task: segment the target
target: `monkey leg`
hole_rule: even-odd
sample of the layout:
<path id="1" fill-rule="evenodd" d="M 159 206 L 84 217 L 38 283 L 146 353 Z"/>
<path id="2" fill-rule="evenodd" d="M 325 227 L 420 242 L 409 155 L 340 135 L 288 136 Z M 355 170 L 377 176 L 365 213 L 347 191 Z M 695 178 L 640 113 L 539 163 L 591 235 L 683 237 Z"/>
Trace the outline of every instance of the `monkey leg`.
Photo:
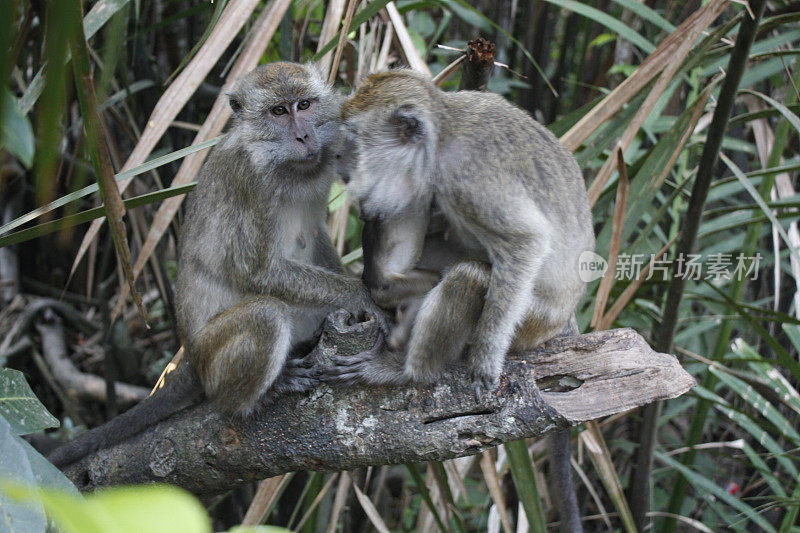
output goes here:
<path id="1" fill-rule="evenodd" d="M 263 395 L 272 388 L 287 392 L 305 390 L 315 383 L 311 370 L 300 364 L 285 365 L 292 344 L 291 333 L 290 311 L 287 305 L 275 299 L 262 297 L 244 299 L 213 317 L 199 333 L 192 347 L 196 368 L 207 395 L 225 412 L 246 416 L 252 412 Z"/>
<path id="2" fill-rule="evenodd" d="M 517 328 L 510 348 L 510 352 L 521 352 L 528 351 L 557 336 L 578 334 L 577 323 L 571 311 L 567 311 L 575 307 L 565 304 L 564 300 L 570 297 L 575 291 L 562 288 L 544 287 L 540 284 L 534 287 L 529 312 Z"/>
<path id="3" fill-rule="evenodd" d="M 396 324 L 392 329 L 387 344 L 391 350 L 399 352 L 404 352 L 411 334 L 411 330 L 423 301 L 422 298 L 414 298 L 404 302 L 398 307 Z"/>
<path id="4" fill-rule="evenodd" d="M 405 372 L 414 382 L 431 383 L 439 376 L 445 365 L 461 356 L 479 319 L 482 309 L 491 271 L 487 264 L 476 262 L 464 262 L 455 265 L 446 272 L 441 282 L 426 295 L 421 305 L 412 329 L 405 366 Z"/>

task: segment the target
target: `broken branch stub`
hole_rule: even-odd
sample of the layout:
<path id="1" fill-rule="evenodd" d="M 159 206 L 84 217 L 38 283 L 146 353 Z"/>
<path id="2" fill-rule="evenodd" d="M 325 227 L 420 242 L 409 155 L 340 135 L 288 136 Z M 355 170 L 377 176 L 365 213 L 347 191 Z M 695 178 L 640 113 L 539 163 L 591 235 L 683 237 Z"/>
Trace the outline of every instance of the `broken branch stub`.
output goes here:
<path id="1" fill-rule="evenodd" d="M 479 37 L 468 42 L 466 50 L 466 57 L 462 67 L 461 80 L 459 86 L 459 90 L 470 90 L 485 91 L 486 89 L 494 67 L 495 51 L 496 47 L 495 44 L 483 38 Z"/>
<path id="2" fill-rule="evenodd" d="M 638 334 L 628 328 L 554 339 L 530 353 L 508 357 L 499 388 L 476 402 L 464 364 L 454 365 L 434 387 L 348 387 L 322 385 L 305 395 L 284 395 L 245 422 L 225 418 L 206 403 L 186 410 L 115 447 L 99 451 L 66 469 L 67 475 L 83 490 L 110 485 L 162 481 L 180 486 L 198 494 L 216 494 L 243 482 L 262 479 L 295 470 L 351 470 L 361 466 L 441 460 L 473 454 L 505 442 L 539 436 L 551 430 L 630 409 L 656 400 L 675 397 L 689 390 L 695 383 L 672 355 L 655 353 Z M 349 326 L 347 313 L 337 312 L 327 318 L 322 338 L 313 355 L 321 366 L 333 355 L 349 355 L 372 346 L 378 331 L 372 321 Z"/>

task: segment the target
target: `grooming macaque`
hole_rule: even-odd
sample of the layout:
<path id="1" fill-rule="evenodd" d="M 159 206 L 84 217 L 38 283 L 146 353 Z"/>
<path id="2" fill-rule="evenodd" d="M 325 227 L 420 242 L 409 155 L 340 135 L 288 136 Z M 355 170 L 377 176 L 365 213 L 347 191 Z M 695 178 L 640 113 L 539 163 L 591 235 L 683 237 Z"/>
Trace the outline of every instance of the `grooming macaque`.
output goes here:
<path id="1" fill-rule="evenodd" d="M 403 351 L 407 342 L 417 313 L 421 305 L 424 295 L 437 285 L 445 268 L 468 257 L 468 251 L 460 248 L 458 244 L 448 239 L 449 234 L 446 222 L 441 212 L 433 206 L 428 212 L 398 214 L 391 217 L 366 219 L 363 226 L 362 239 L 364 263 L 363 280 L 370 289 L 373 299 L 382 307 L 397 310 L 397 320 L 388 340 L 389 349 Z"/>
<path id="2" fill-rule="evenodd" d="M 360 204 L 362 215 L 376 235 L 365 237 L 365 271 L 379 303 L 386 305 L 424 295 L 413 323 L 401 369 L 396 366 L 397 357 L 382 357 L 370 352 L 340 362 L 339 379 L 377 383 L 434 382 L 446 365 L 465 352 L 476 394 L 497 387 L 506 352 L 528 350 L 561 333 L 569 323 L 585 288 L 579 276 L 579 255 L 594 248 L 594 238 L 584 181 L 575 159 L 548 130 L 498 95 L 469 91 L 446 93 L 412 71 L 393 71 L 368 77 L 342 108 L 344 145 L 339 162 L 350 192 Z M 443 247 L 451 252 L 437 284 L 431 280 L 425 250 Z M 428 227 L 432 204 L 440 208 L 446 227 L 435 246 Z M 392 228 L 381 233 L 374 228 Z"/>
<path id="3" fill-rule="evenodd" d="M 446 364 L 466 353 L 476 395 L 497 385 L 507 351 L 528 350 L 559 334 L 578 334 L 574 313 L 584 290 L 578 267 L 580 253 L 594 248 L 594 237 L 584 181 L 575 159 L 548 130 L 499 96 L 480 92 L 446 93 L 410 70 L 371 75 L 342 107 L 344 143 L 339 160 L 340 172 L 361 208 L 364 224 L 364 279 L 381 306 L 406 308 L 391 336 L 388 353 L 380 354 L 380 345 L 355 357 L 339 358 L 331 377 L 337 381 L 382 384 L 434 382 Z M 549 443 L 562 531 L 579 532 L 582 528 L 571 474 L 568 430 L 558 430 Z"/>
<path id="4" fill-rule="evenodd" d="M 178 387 L 197 376 L 204 392 L 224 413 L 244 417 L 255 410 L 264 394 L 304 391 L 317 382 L 318 375 L 302 359 L 290 358 L 290 353 L 312 340 L 324 317 L 331 311 L 341 307 L 356 315 L 370 314 L 386 330 L 384 318 L 360 280 L 346 276 L 326 229 L 327 200 L 334 173 L 334 153 L 339 136 L 339 99 L 315 67 L 290 63 L 275 63 L 259 67 L 238 81 L 229 95 L 233 118 L 229 132 L 212 151 L 199 174 L 197 188 L 188 196 L 180 243 L 176 297 L 177 326 L 191 366 L 181 372 L 189 378 L 168 381 L 167 387 Z M 158 411 L 153 398 L 95 431 L 53 453 L 58 464 L 65 465 L 100 447 L 124 440 L 181 407 L 172 397 L 175 409 Z M 160 418 L 138 416 L 156 410 Z M 199 387 L 187 387 L 197 395 Z"/>

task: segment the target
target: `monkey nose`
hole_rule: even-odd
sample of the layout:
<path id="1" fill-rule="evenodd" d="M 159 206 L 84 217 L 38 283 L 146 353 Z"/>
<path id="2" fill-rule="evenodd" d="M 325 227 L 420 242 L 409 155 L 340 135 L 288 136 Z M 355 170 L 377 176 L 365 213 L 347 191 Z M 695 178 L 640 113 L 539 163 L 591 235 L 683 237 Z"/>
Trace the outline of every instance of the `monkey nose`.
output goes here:
<path id="1" fill-rule="evenodd" d="M 302 144 L 304 144 L 308 141 L 309 137 L 307 134 L 305 135 L 296 137 L 296 140 Z"/>

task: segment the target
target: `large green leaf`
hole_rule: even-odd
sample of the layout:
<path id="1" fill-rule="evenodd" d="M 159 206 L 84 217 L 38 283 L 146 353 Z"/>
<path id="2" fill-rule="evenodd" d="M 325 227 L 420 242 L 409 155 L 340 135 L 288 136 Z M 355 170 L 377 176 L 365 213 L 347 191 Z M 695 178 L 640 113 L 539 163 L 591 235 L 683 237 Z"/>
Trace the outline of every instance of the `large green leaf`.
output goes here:
<path id="1" fill-rule="evenodd" d="M 20 110 L 15 99 L 8 88 L 3 87 L 0 91 L 0 105 L 2 105 L 0 129 L 0 148 L 5 148 L 14 155 L 28 168 L 32 166 L 35 147 L 32 127 L 28 119 Z"/>
<path id="2" fill-rule="evenodd" d="M 26 453 L 21 443 L 21 439 L 15 434 L 7 421 L 0 415 L 0 479 L 21 484 L 31 485 L 35 484 L 36 480 Z M 0 531 L 23 533 L 44 531 L 47 523 L 42 505 L 38 502 L 29 502 L 23 503 L 9 497 L 4 491 L 0 491 Z"/>
<path id="3" fill-rule="evenodd" d="M 5 493 L 14 498 L 43 505 L 48 514 L 57 524 L 61 530 L 70 533 L 137 533 L 141 532 L 156 533 L 203 533 L 212 530 L 209 518 L 204 508 L 196 498 L 182 489 L 166 485 L 154 485 L 112 488 L 97 492 L 86 497 L 54 489 L 36 489 L 6 482 L 3 487 Z M 37 531 L 25 529 L 20 531 Z"/>
<path id="4" fill-rule="evenodd" d="M 76 496 L 80 494 L 78 490 L 66 476 L 26 441 L 20 437 L 16 437 L 17 441 L 25 453 L 32 470 L 35 482 L 40 487 L 58 489 L 72 494 Z"/>
<path id="5" fill-rule="evenodd" d="M 32 433 L 47 428 L 59 426 L 59 421 L 48 412 L 33 392 L 21 372 L 11 369 L 0 369 L 0 413 L 10 425 L 12 432 L 17 435 Z"/>

